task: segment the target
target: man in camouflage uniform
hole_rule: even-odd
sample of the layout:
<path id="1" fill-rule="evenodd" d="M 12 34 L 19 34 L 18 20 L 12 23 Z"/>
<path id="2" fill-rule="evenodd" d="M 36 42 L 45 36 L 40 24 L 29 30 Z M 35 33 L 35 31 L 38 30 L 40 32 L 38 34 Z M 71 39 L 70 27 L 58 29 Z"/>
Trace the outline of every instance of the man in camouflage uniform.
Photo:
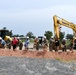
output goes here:
<path id="1" fill-rule="evenodd" d="M 47 51 L 48 46 L 48 42 L 46 38 L 47 37 L 44 37 L 43 46 L 43 50 L 46 51 Z"/>
<path id="2" fill-rule="evenodd" d="M 55 38 L 55 51 L 58 51 L 59 49 L 59 47 L 60 43 L 58 38 Z"/>
<path id="3" fill-rule="evenodd" d="M 23 44 L 23 43 L 20 39 L 19 37 L 17 38 L 18 42 L 17 46 L 19 46 L 19 50 L 22 50 Z"/>
<path id="4" fill-rule="evenodd" d="M 36 37 L 34 41 L 34 47 L 37 49 L 35 50 L 39 50 L 39 39 Z"/>
<path id="5" fill-rule="evenodd" d="M 55 42 L 54 38 L 51 38 L 49 42 L 49 51 L 53 51 L 55 48 Z"/>
<path id="6" fill-rule="evenodd" d="M 65 37 L 62 41 L 62 51 L 65 52 L 66 52 L 66 41 Z"/>

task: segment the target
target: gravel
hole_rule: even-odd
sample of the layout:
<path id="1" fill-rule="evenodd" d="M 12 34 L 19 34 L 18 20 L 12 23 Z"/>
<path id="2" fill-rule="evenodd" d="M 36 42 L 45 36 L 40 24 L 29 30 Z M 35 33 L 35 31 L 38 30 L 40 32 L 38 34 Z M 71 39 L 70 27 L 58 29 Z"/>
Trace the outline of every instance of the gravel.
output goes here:
<path id="1" fill-rule="evenodd" d="M 17 57 L 8 57 L 0 56 L 0 75 L 76 75 L 76 61 L 72 61 L 67 63 L 65 62 L 63 62 L 59 60 L 50 59 L 38 58 L 31 58 Z"/>

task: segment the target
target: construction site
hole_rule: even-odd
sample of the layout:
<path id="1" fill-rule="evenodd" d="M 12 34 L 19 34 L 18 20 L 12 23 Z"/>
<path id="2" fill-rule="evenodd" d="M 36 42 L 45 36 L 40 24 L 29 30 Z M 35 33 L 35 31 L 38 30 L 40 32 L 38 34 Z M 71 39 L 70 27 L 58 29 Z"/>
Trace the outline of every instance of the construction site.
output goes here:
<path id="1" fill-rule="evenodd" d="M 76 0 L 0 0 L 0 75 L 76 75 L 76 9 Z"/>
<path id="2" fill-rule="evenodd" d="M 31 38 L 27 37 L 24 39 L 28 41 L 24 42 L 21 42 L 21 39 L 18 37 L 11 37 L 8 30 L 4 29 L 0 30 L 0 59 L 0 75 L 26 75 L 24 74 L 29 75 L 75 75 L 76 73 L 76 62 L 75 64 L 76 58 L 76 49 L 74 48 L 76 45 L 75 38 L 76 40 L 76 25 L 66 20 L 55 15 L 53 16 L 54 26 L 54 37 L 51 37 L 51 40 L 48 42 L 46 41 L 46 37 L 36 37 L 34 41 L 34 42 L 29 43 L 29 39 Z M 60 42 L 60 26 L 65 26 L 72 29 L 74 33 L 73 36 L 73 38 L 70 46 L 69 47 L 68 49 L 67 46 L 65 42 L 63 44 L 61 40 Z M 3 40 L 6 42 L 1 42 Z M 65 40 L 66 42 L 66 39 L 62 39 Z M 15 38 L 15 42 L 14 40 Z M 57 44 L 55 44 L 56 42 Z M 57 42 L 58 40 L 58 43 Z"/>
<path id="3" fill-rule="evenodd" d="M 72 29 L 74 34 L 73 33 L 73 38 L 71 44 L 73 45 L 71 47 L 67 48 L 67 46 L 65 47 L 66 44 L 64 43 L 63 45 L 61 42 L 57 45 L 59 46 L 55 46 L 52 41 L 49 45 L 49 43 L 46 44 L 48 44 L 47 48 L 45 44 L 44 46 L 45 43 L 43 43 L 43 37 L 39 37 L 35 39 L 35 42 L 31 43 L 29 43 L 28 49 L 27 51 L 27 47 L 25 51 L 24 41 L 23 43 L 22 41 L 23 45 L 22 46 L 24 47 L 20 48 L 21 47 L 21 43 L 19 48 L 17 45 L 17 49 L 16 47 L 15 52 L 13 48 L 14 47 L 10 47 L 10 44 L 12 41 L 14 37 L 12 38 L 11 36 L 10 38 L 9 30 L 4 29 L 0 30 L 0 36 L 3 38 L 0 38 L 0 39 L 4 39 L 5 43 L 6 41 L 6 46 L 4 47 L 5 46 L 0 43 L 0 55 L 3 56 L 16 56 L 23 57 L 38 58 L 49 58 L 53 59 L 56 58 L 54 59 L 58 58 L 56 59 L 69 60 L 75 60 L 76 58 L 76 53 L 74 48 L 75 44 L 74 40 L 76 39 L 76 25 L 66 20 L 55 15 L 53 16 L 54 26 L 54 37 L 51 37 L 52 40 L 53 38 L 55 42 L 55 38 L 57 42 L 59 40 L 60 42 L 59 38 L 60 40 L 60 27 L 63 26 L 67 27 Z M 28 39 L 26 38 L 25 38 L 26 40 Z M 65 46 L 64 47 L 64 48 L 61 47 Z M 9 43 L 9 48 L 8 46 Z"/>

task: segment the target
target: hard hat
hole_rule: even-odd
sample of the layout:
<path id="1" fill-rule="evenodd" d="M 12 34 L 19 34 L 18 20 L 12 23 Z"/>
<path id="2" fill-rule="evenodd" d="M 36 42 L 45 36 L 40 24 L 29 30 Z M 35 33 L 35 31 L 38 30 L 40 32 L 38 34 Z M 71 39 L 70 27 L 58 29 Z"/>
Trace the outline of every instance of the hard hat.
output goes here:
<path id="1" fill-rule="evenodd" d="M 50 37 L 53 38 L 53 36 Z"/>
<path id="2" fill-rule="evenodd" d="M 46 36 L 43 37 L 46 39 Z"/>
<path id="3" fill-rule="evenodd" d="M 2 38 L 0 36 L 0 40 L 2 40 Z"/>
<path id="4" fill-rule="evenodd" d="M 20 39 L 20 37 L 17 37 L 17 39 Z"/>
<path id="5" fill-rule="evenodd" d="M 65 40 L 65 38 L 62 39 Z"/>
<path id="6" fill-rule="evenodd" d="M 65 38 L 63 38 L 63 40 L 68 40 Z"/>
<path id="7" fill-rule="evenodd" d="M 28 36 L 25 38 L 30 38 Z"/>

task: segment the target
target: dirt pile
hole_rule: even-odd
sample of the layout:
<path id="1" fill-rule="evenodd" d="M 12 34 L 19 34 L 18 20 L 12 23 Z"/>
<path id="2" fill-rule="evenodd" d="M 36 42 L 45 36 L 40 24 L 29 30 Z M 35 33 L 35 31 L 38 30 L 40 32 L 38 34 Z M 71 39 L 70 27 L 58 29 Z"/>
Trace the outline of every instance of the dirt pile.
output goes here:
<path id="1" fill-rule="evenodd" d="M 30 51 L 18 50 L 12 51 L 14 50 L 4 49 L 0 49 L 0 56 L 12 56 L 21 57 L 34 58 L 47 58 L 51 59 L 64 60 L 76 60 L 76 51 L 73 52 L 73 53 L 69 51 L 70 52 L 51 52 L 49 51 L 45 52 L 41 51 L 37 51 L 33 50 L 35 51 Z"/>

